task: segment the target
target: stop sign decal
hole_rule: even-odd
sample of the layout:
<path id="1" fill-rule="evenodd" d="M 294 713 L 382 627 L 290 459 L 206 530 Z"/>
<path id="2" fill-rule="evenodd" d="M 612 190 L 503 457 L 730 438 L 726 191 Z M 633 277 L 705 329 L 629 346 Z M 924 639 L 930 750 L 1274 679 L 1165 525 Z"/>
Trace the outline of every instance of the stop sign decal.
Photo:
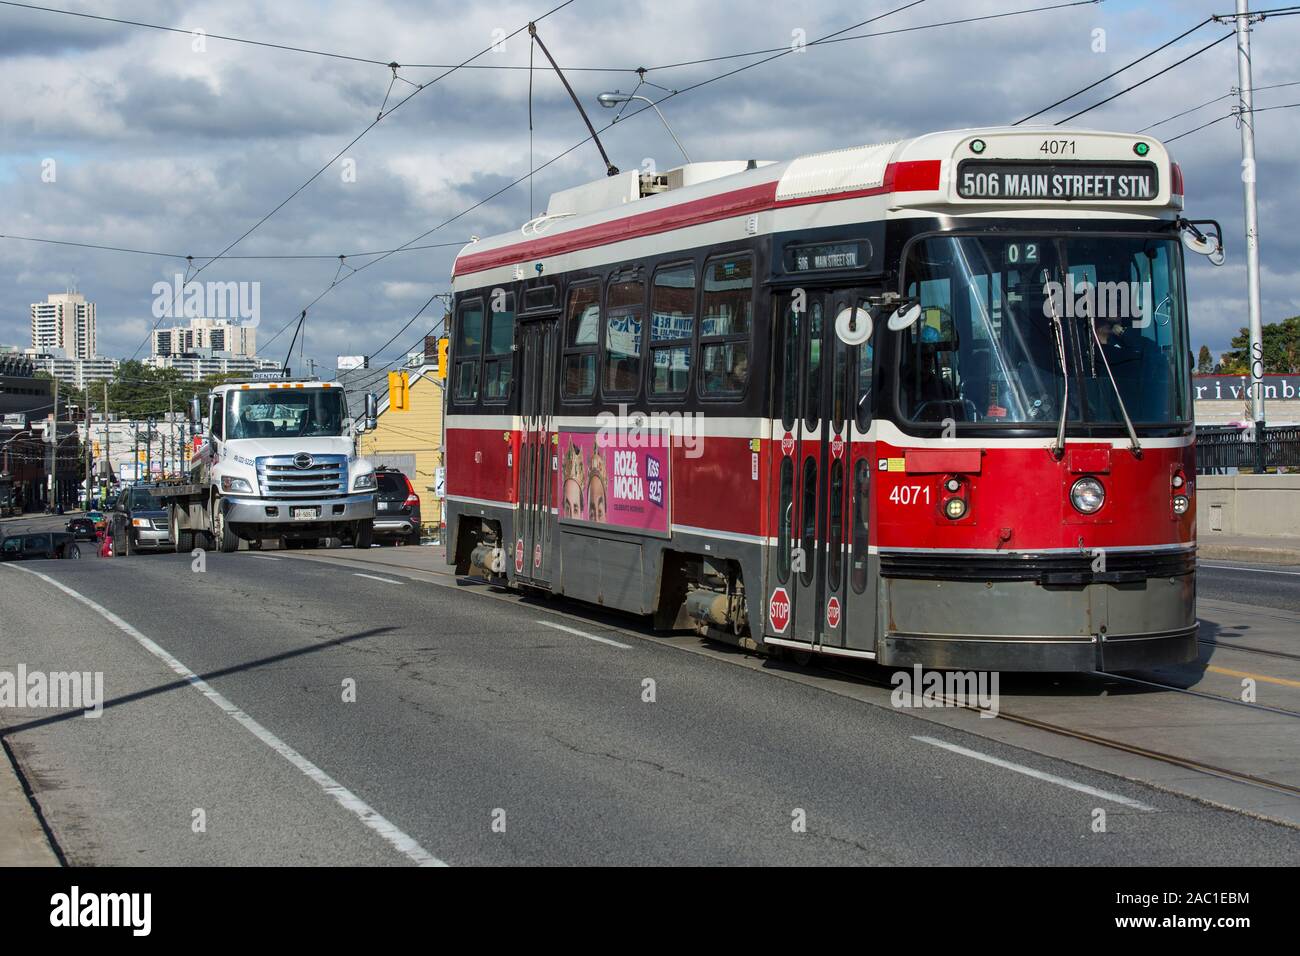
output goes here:
<path id="1" fill-rule="evenodd" d="M 831 451 L 833 458 L 838 459 L 842 457 L 844 452 L 844 439 L 837 435 L 832 439 L 831 446 Z"/>
<path id="2" fill-rule="evenodd" d="M 534 563 L 534 567 L 540 568 L 542 563 L 542 549 L 540 544 L 535 545 L 533 559 Z"/>
<path id="3" fill-rule="evenodd" d="M 828 602 L 826 612 L 826 619 L 827 623 L 830 628 L 838 628 L 841 618 L 841 605 L 839 599 L 833 596 Z"/>
<path id="4" fill-rule="evenodd" d="M 784 587 L 777 587 L 772 594 L 769 604 L 769 621 L 774 631 L 779 634 L 784 633 L 789 625 L 791 616 L 791 605 L 789 596 Z"/>
<path id="5" fill-rule="evenodd" d="M 794 436 L 790 433 L 786 433 L 781 441 L 782 454 L 787 457 L 791 455 L 794 449 L 795 443 Z"/>
<path id="6" fill-rule="evenodd" d="M 515 552 L 515 569 L 517 574 L 521 574 L 524 566 L 524 543 L 522 538 L 517 540 Z"/>

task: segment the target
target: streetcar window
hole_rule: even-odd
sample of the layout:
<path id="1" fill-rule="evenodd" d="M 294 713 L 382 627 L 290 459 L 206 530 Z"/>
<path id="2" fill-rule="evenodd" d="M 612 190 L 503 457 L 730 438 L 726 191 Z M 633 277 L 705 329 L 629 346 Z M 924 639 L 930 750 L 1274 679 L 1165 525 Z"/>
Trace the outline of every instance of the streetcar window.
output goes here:
<path id="1" fill-rule="evenodd" d="M 869 427 L 872 419 L 872 399 L 874 347 L 870 341 L 857 346 L 856 395 L 856 408 L 855 417 L 858 430 L 865 433 Z"/>
<path id="2" fill-rule="evenodd" d="M 596 349 L 599 333 L 599 283 L 589 282 L 568 289 L 566 309 L 565 336 L 566 347 L 563 362 L 562 394 L 566 399 L 584 399 L 594 396 L 596 381 Z"/>
<path id="3" fill-rule="evenodd" d="M 711 260 L 705 265 L 700 332 L 700 355 L 702 390 L 704 394 L 717 396 L 742 393 L 748 377 L 750 361 L 749 339 L 752 326 L 753 294 L 753 263 L 750 254 L 738 254 Z"/>
<path id="4" fill-rule="evenodd" d="M 556 305 L 557 291 L 554 285 L 536 286 L 524 291 L 524 312 L 529 312 L 552 308 Z"/>
<path id="5" fill-rule="evenodd" d="M 805 459 L 803 474 L 803 485 L 801 499 L 803 515 L 800 545 L 804 554 L 804 569 L 801 576 L 802 583 L 805 587 L 811 585 L 815 574 L 816 556 L 817 481 L 817 463 L 814 457 L 810 456 Z"/>
<path id="6" fill-rule="evenodd" d="M 701 345 L 701 366 L 703 370 L 704 391 L 711 395 L 738 394 L 743 390 L 749 372 L 749 344 L 744 342 Z"/>
<path id="7" fill-rule="evenodd" d="M 488 402 L 503 402 L 508 398 L 513 367 L 513 351 L 515 324 L 514 293 L 508 293 L 497 299 L 493 298 L 493 310 L 490 315 L 483 374 L 483 401 Z M 499 312 L 495 308 L 497 303 L 503 307 Z"/>
<path id="8" fill-rule="evenodd" d="M 455 399 L 460 402 L 472 403 L 477 399 L 480 367 L 478 360 L 458 363 L 456 371 Z"/>
<path id="9" fill-rule="evenodd" d="M 830 482 L 828 527 L 829 551 L 828 583 L 831 591 L 838 591 L 842 578 L 844 472 L 843 460 L 835 460 L 831 466 Z"/>
<path id="10" fill-rule="evenodd" d="M 461 305 L 456 324 L 454 398 L 460 402 L 475 402 L 478 397 L 480 373 L 480 358 L 483 346 L 484 316 L 483 304 L 479 299 Z"/>
<path id="11" fill-rule="evenodd" d="M 655 275 L 652 294 L 650 331 L 652 367 L 650 391 L 657 395 L 681 394 L 686 391 L 689 379 L 695 319 L 695 291 L 696 279 L 694 265 L 688 264 L 662 269 Z"/>
<path id="12" fill-rule="evenodd" d="M 851 545 L 852 549 L 851 582 L 854 592 L 864 593 L 868 580 L 868 564 L 869 548 L 868 531 L 870 464 L 866 458 L 859 458 L 854 465 L 853 488 Z"/>
<path id="13" fill-rule="evenodd" d="M 605 369 L 604 390 L 611 393 L 633 394 L 638 390 L 642 339 L 642 319 L 644 304 L 644 289 L 641 280 L 610 282 L 607 292 L 605 342 Z"/>
<path id="14" fill-rule="evenodd" d="M 594 353 L 567 354 L 564 358 L 563 390 L 565 398 L 589 398 L 594 394 L 596 377 L 596 357 Z"/>
<path id="15" fill-rule="evenodd" d="M 817 300 L 812 303 L 809 312 L 809 324 L 807 340 L 807 356 L 805 364 L 804 395 L 805 424 L 808 430 L 815 429 L 820 419 L 822 395 L 822 365 L 823 309 L 821 301 Z"/>
<path id="16" fill-rule="evenodd" d="M 786 326 L 783 338 L 782 367 L 782 422 L 786 431 L 792 431 L 798 418 L 799 349 L 803 310 L 796 308 L 792 298 L 790 304 L 786 311 Z"/>
<path id="17" fill-rule="evenodd" d="M 701 321 L 701 337 L 728 336 L 748 336 L 750 330 L 753 304 L 753 287 L 752 258 L 747 253 L 713 260 L 706 265 L 703 292 L 703 317 Z"/>
<path id="18" fill-rule="evenodd" d="M 777 565 L 779 579 L 783 583 L 787 581 L 791 568 L 791 551 L 793 531 L 793 499 L 794 463 L 792 458 L 788 456 L 782 460 L 780 476 Z"/>

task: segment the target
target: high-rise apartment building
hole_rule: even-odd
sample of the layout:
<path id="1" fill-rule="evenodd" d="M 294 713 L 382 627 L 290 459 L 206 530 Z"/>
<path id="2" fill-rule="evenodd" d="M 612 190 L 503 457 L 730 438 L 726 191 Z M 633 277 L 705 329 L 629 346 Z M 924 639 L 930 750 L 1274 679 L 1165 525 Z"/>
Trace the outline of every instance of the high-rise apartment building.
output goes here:
<path id="1" fill-rule="evenodd" d="M 236 357 L 250 358 L 256 356 L 256 330 L 254 326 L 233 323 L 226 319 L 192 318 L 187 326 L 178 326 L 155 329 L 153 335 L 153 356 L 178 356 L 202 350 L 229 354 Z"/>
<path id="2" fill-rule="evenodd" d="M 31 304 L 32 348 L 40 352 L 60 350 L 69 358 L 82 359 L 95 358 L 97 351 L 95 305 L 78 292 L 48 294 L 46 302 Z"/>

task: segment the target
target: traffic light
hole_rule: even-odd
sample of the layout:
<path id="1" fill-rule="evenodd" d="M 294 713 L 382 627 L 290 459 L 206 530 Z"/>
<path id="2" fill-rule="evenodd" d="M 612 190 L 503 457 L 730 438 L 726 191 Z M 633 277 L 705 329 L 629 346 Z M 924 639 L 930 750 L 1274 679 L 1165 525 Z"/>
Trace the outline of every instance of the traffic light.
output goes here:
<path id="1" fill-rule="evenodd" d="M 410 407 L 409 388 L 409 380 L 406 372 L 390 372 L 388 376 L 389 384 L 389 410 L 399 412 L 408 411 Z"/>
<path id="2" fill-rule="evenodd" d="M 437 378 L 441 380 L 446 380 L 448 373 L 449 347 L 449 338 L 444 337 L 439 339 L 438 346 Z"/>

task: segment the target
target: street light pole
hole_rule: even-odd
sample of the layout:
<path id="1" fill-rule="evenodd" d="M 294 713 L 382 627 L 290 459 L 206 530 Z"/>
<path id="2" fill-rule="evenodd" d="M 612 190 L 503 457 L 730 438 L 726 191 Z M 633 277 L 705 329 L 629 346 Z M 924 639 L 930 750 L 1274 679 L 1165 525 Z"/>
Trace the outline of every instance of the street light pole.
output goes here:
<path id="1" fill-rule="evenodd" d="M 1262 333 L 1257 191 L 1253 102 L 1253 82 L 1250 43 L 1251 23 L 1265 19 L 1263 14 L 1250 14 L 1247 0 L 1237 0 L 1234 16 L 1238 59 L 1238 107 L 1236 113 L 1240 129 L 1242 156 L 1242 178 L 1244 186 L 1249 339 L 1251 416 L 1254 423 L 1256 443 L 1260 452 L 1259 471 L 1263 464 L 1263 430 L 1265 426 L 1265 406 L 1262 376 L 1264 372 Z M 1227 20 L 1228 14 L 1214 19 Z"/>
<path id="2" fill-rule="evenodd" d="M 672 129 L 656 103 L 649 98 L 641 95 L 626 94 L 617 91 L 603 93 L 598 96 L 598 102 L 602 107 L 609 108 L 634 100 L 642 101 L 649 105 L 656 113 L 674 141 L 687 163 L 691 162 L 689 155 Z"/>

